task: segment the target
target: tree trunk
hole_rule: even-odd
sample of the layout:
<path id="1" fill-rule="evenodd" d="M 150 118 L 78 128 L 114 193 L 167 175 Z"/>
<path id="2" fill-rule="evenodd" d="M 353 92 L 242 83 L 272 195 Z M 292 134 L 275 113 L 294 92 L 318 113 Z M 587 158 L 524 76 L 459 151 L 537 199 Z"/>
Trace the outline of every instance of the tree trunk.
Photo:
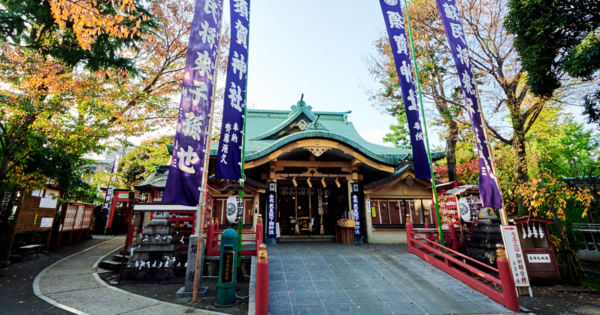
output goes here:
<path id="1" fill-rule="evenodd" d="M 515 136 L 513 141 L 513 145 L 517 158 L 517 164 L 515 170 L 515 178 L 518 185 L 520 185 L 528 181 L 527 167 L 526 154 L 525 141 L 525 137 L 523 133 L 516 131 Z M 522 216 L 524 215 L 528 215 L 528 212 L 524 205 L 523 198 L 519 195 L 517 199 L 518 207 L 518 215 Z"/>
<path id="2" fill-rule="evenodd" d="M 458 129 L 455 122 L 450 124 L 449 133 L 448 137 L 446 139 L 446 156 L 448 171 L 448 178 L 449 182 L 453 182 L 458 180 L 457 176 L 456 161 L 456 150 L 458 133 Z"/>
<path id="3" fill-rule="evenodd" d="M 562 250 L 558 253 L 563 255 L 564 273 L 563 278 L 566 282 L 576 286 L 580 286 L 580 282 L 576 268 L 576 257 L 575 253 L 571 248 L 565 230 L 562 225 L 553 201 L 551 205 L 552 212 L 554 216 L 555 226 L 557 229 L 558 235 L 561 241 L 559 247 L 562 247 Z"/>

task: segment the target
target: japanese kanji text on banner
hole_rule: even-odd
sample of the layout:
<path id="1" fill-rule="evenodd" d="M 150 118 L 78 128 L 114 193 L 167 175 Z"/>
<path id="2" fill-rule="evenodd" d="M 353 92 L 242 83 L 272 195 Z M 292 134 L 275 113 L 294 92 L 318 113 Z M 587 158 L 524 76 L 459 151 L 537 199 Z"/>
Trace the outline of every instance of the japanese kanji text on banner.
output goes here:
<path id="1" fill-rule="evenodd" d="M 238 181 L 242 178 L 242 170 L 243 130 L 245 116 L 247 71 L 248 53 L 249 19 L 250 15 L 249 8 L 249 3 L 245 0 L 231 0 L 231 39 L 226 83 L 225 87 L 226 89 L 220 138 L 215 177 L 221 179 L 226 179 Z"/>
<path id="2" fill-rule="evenodd" d="M 276 238 L 277 236 L 276 228 L 277 228 L 276 216 L 277 208 L 277 201 L 276 192 L 271 192 L 267 195 L 266 224 L 267 229 L 266 234 L 266 238 Z"/>
<path id="3" fill-rule="evenodd" d="M 173 151 L 172 160 L 164 193 L 163 202 L 191 206 L 196 206 L 199 202 L 200 190 L 205 170 L 203 169 L 205 152 L 210 149 L 206 142 L 213 95 L 213 80 L 216 72 L 215 67 L 219 45 L 220 17 L 222 10 L 222 0 L 196 0 L 184 72 L 184 77 Z"/>
<path id="4" fill-rule="evenodd" d="M 502 209 L 502 196 L 499 188 L 497 175 L 495 169 L 491 146 L 488 140 L 484 124 L 483 114 L 477 91 L 476 82 L 474 79 L 471 67 L 472 65 L 469 54 L 466 39 L 457 9 L 453 0 L 436 0 L 441 17 L 457 71 L 458 72 L 464 97 L 478 149 L 479 159 L 479 189 L 482 203 L 484 207 L 490 207 L 496 209 Z"/>
<path id="5" fill-rule="evenodd" d="M 351 201 L 353 214 L 355 221 L 355 237 L 361 237 L 363 236 L 362 232 L 361 221 L 360 197 L 358 193 L 353 192 L 352 194 L 351 192 Z"/>
<path id="6" fill-rule="evenodd" d="M 425 143 L 425 136 L 420 115 L 420 108 L 413 75 L 413 65 L 411 59 L 401 7 L 397 0 L 380 0 L 381 8 L 383 13 L 393 55 L 399 80 L 410 133 L 411 142 L 415 172 L 415 177 L 419 179 L 427 179 L 431 178 L 431 171 Z"/>

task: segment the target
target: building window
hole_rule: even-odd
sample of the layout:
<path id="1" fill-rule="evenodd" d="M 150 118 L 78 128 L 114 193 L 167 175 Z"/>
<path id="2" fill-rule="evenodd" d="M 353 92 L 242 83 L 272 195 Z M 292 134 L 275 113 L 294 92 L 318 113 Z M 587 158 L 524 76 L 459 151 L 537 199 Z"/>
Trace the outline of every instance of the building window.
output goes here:
<path id="1" fill-rule="evenodd" d="M 402 227 L 406 222 L 406 216 L 410 215 L 413 224 L 425 224 L 425 218 L 428 218 L 429 223 L 433 222 L 432 212 L 431 208 L 432 204 L 431 200 L 425 199 L 372 199 L 371 204 L 373 213 L 372 222 L 373 226 Z"/>

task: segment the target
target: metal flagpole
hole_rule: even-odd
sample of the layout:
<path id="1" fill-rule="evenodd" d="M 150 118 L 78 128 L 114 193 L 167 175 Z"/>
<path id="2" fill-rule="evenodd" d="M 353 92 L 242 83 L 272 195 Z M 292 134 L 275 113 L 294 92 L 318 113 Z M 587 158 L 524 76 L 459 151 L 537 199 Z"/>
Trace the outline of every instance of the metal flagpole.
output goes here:
<path id="1" fill-rule="evenodd" d="M 199 189 L 201 190 L 199 202 L 197 207 L 196 222 L 196 227 L 195 232 L 197 236 L 197 249 L 195 266 L 192 303 L 196 303 L 197 301 L 199 287 L 200 261 L 203 254 L 201 245 L 203 242 L 204 215 L 206 211 L 206 204 L 208 189 L 207 190 L 208 171 L 210 156 L 210 147 L 212 140 L 212 132 L 213 124 L 216 86 L 217 87 L 218 70 L 220 63 L 220 58 L 219 50 L 221 43 L 220 39 L 217 48 L 217 58 L 214 70 L 213 87 L 211 102 L 211 109 L 209 119 L 209 124 L 205 132 L 206 135 L 205 140 L 204 165 L 202 169 L 203 174 L 202 185 Z M 221 36 L 223 13 L 222 11 L 219 24 L 219 37 Z"/>
<path id="2" fill-rule="evenodd" d="M 416 81 L 418 90 L 421 110 L 421 114 L 423 122 L 423 129 L 425 137 L 427 153 L 429 161 L 430 167 L 433 199 L 435 207 L 437 222 L 438 231 L 441 245 L 443 246 L 445 245 L 442 228 L 441 227 L 441 219 L 440 215 L 436 188 L 432 162 L 429 143 L 428 139 L 427 128 L 424 112 L 419 75 L 418 65 L 417 63 L 411 27 L 409 14 L 408 9 L 407 0 L 404 0 L 408 26 L 409 35 L 411 46 L 412 56 L 414 64 L 416 77 Z"/>

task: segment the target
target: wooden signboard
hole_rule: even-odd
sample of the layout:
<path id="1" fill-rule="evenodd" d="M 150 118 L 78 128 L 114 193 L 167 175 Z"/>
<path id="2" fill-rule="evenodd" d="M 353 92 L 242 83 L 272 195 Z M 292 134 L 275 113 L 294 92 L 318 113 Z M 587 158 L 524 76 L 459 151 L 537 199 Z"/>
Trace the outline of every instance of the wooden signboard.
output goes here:
<path id="1" fill-rule="evenodd" d="M 65 243 L 70 244 L 73 238 L 78 241 L 89 238 L 90 229 L 91 225 L 94 208 L 94 204 L 89 204 L 78 202 L 70 202 L 63 205 L 63 210 L 61 214 L 59 232 L 55 246 L 56 248 L 60 247 L 63 236 L 65 233 Z"/>
<path id="2" fill-rule="evenodd" d="M 58 206 L 58 196 L 62 193 L 60 189 L 54 188 L 45 188 L 43 189 L 34 191 L 31 193 L 21 193 L 20 201 L 15 215 L 15 219 L 8 249 L 9 255 L 12 250 L 12 244 L 16 234 L 47 232 L 45 245 L 49 245 L 54 220 Z"/>

